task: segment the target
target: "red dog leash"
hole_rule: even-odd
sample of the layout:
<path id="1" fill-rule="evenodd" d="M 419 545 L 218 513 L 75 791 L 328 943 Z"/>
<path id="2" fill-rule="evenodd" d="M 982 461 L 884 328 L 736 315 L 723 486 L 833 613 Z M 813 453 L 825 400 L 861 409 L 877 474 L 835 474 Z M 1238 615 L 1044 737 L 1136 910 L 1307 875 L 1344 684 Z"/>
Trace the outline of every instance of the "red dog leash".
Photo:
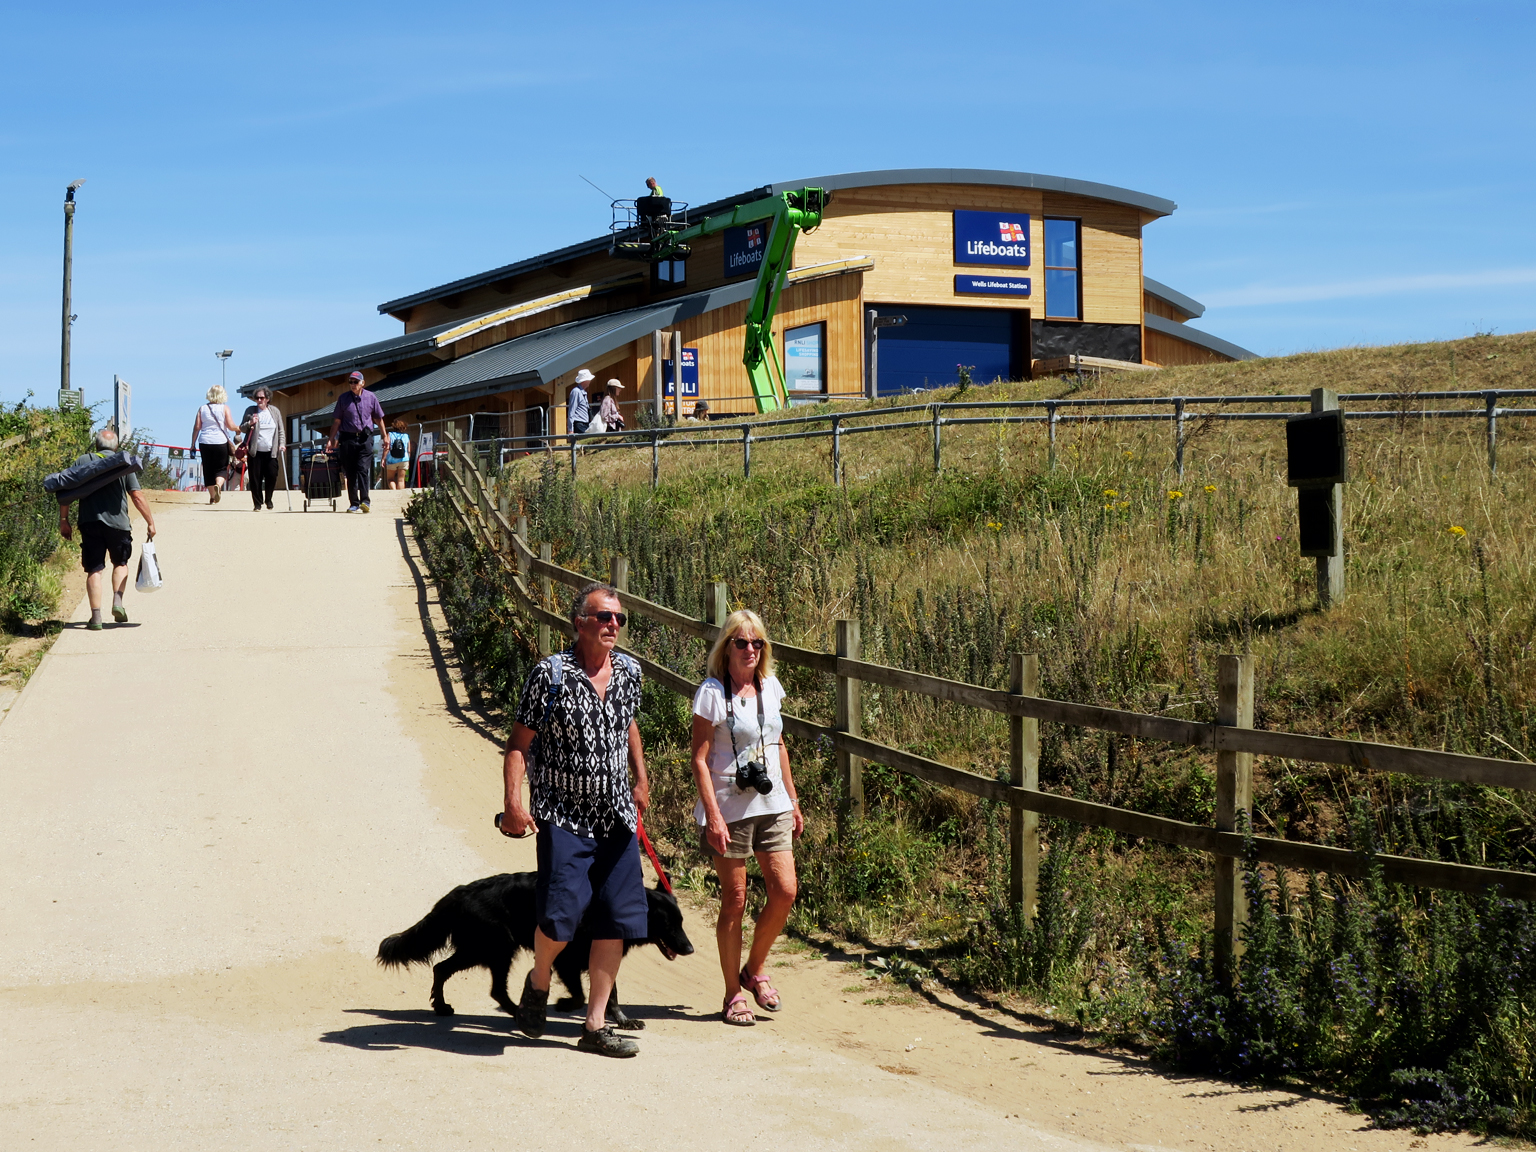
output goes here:
<path id="1" fill-rule="evenodd" d="M 656 872 L 660 886 L 667 894 L 672 894 L 672 888 L 669 877 L 663 868 L 653 847 L 645 831 L 642 821 L 637 811 L 637 831 L 640 841 Z"/>

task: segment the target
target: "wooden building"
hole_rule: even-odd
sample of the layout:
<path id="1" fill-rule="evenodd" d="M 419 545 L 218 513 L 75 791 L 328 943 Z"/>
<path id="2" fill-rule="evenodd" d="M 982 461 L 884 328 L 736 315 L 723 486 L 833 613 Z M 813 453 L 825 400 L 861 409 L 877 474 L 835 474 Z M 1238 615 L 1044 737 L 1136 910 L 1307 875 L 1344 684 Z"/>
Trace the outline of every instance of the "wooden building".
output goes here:
<path id="1" fill-rule="evenodd" d="M 821 227 L 801 237 L 773 333 L 795 404 L 952 385 L 962 365 L 977 382 L 1029 378 L 1039 363 L 1077 354 L 1130 364 L 1172 365 L 1251 358 L 1252 353 L 1188 326 L 1204 307 L 1142 273 L 1142 229 L 1176 209 L 1172 202 L 1127 189 L 1030 173 L 949 169 L 917 169 L 837 175 L 771 185 L 686 210 L 691 222 L 763 196 L 815 185 L 832 192 Z M 593 404 L 605 379 L 620 380 L 629 424 L 644 410 L 675 412 L 672 348 L 681 347 L 682 415 L 704 398 L 715 416 L 754 410 L 742 356 L 745 312 L 765 237 L 750 226 L 697 240 L 687 260 L 645 266 L 611 256 L 612 233 L 384 303 L 378 309 L 403 323 L 398 337 L 318 358 L 243 386 L 242 394 L 266 384 L 296 425 L 323 430 L 349 373 L 360 368 L 388 414 L 427 431 L 453 420 L 474 439 L 563 433 L 565 396 L 578 368 L 594 373 Z"/>

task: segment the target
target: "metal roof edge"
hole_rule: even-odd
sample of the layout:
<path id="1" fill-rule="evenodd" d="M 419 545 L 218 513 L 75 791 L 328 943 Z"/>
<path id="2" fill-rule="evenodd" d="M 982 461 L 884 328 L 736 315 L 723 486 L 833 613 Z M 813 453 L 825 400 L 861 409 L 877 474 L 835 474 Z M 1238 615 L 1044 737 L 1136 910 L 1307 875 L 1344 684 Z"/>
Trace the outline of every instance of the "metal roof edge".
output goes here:
<path id="1" fill-rule="evenodd" d="M 1144 291 L 1182 311 L 1188 316 L 1195 318 L 1202 317 L 1206 309 L 1202 303 L 1164 284 L 1149 277 L 1143 276 Z"/>
<path id="2" fill-rule="evenodd" d="M 1210 334 L 1177 322 L 1145 312 L 1143 321 L 1146 327 L 1158 332 L 1231 357 L 1235 360 L 1251 360 L 1261 358 L 1258 354 Z"/>
<path id="3" fill-rule="evenodd" d="M 775 194 L 789 189 L 810 186 L 833 190 L 901 184 L 970 184 L 1034 188 L 1084 196 L 1128 205 L 1162 216 L 1171 215 L 1178 207 L 1173 201 L 1128 189 L 1100 183 L 1037 173 L 981 169 L 922 168 L 915 169 L 877 170 L 835 174 L 770 185 Z"/>

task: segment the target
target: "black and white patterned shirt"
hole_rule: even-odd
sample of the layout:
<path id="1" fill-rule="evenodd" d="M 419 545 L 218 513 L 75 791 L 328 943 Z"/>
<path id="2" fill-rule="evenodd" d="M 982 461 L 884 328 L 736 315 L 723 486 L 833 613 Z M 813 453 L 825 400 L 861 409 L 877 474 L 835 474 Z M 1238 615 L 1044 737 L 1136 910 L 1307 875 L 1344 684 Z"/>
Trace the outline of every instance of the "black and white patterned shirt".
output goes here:
<path id="1" fill-rule="evenodd" d="M 642 676 L 637 662 L 618 652 L 612 654 L 613 671 L 605 698 L 600 699 L 590 680 L 571 651 L 539 661 L 524 684 L 515 720 L 539 734 L 529 755 L 528 774 L 534 820 L 552 823 L 578 836 L 601 837 L 621 824 L 634 832 L 637 821 L 628 768 L 628 731 L 640 707 Z M 552 660 L 562 661 L 561 685 L 553 707 L 549 705 Z M 545 710 L 550 714 L 546 731 Z"/>

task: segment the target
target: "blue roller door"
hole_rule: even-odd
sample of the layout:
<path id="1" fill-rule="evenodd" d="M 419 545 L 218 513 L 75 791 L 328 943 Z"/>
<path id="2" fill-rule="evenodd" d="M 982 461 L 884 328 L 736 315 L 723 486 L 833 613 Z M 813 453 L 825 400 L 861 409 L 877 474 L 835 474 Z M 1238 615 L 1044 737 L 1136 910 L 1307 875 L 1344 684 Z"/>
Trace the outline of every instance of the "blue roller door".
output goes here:
<path id="1" fill-rule="evenodd" d="M 878 388 L 881 396 L 958 383 L 958 364 L 967 365 L 975 382 L 985 384 L 997 378 L 1011 379 L 1020 374 L 1021 357 L 1017 344 L 1023 326 L 1016 322 L 1017 310 L 934 306 L 878 305 L 873 308 L 880 316 L 901 315 L 908 317 L 905 326 L 880 328 L 878 339 Z"/>

